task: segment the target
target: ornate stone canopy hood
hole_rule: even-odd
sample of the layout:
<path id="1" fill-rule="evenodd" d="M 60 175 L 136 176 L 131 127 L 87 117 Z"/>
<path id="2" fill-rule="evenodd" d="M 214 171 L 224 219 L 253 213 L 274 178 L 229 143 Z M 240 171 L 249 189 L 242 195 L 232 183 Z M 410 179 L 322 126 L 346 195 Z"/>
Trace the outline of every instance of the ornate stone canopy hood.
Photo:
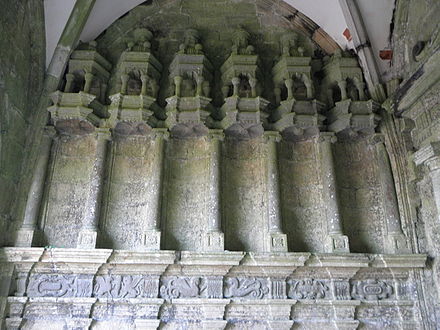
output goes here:
<path id="1" fill-rule="evenodd" d="M 331 53 L 303 30 L 285 21 L 286 8 L 280 5 L 275 13 L 245 1 L 230 2 L 230 6 L 202 7 L 193 0 L 184 2 L 184 11 L 178 3 L 170 0 L 166 13 L 149 6 L 139 6 L 117 21 L 94 41 L 83 43 L 71 54 L 61 88 L 51 95 L 50 116 L 38 164 L 43 174 L 37 184 L 44 192 L 38 203 L 27 208 L 27 217 L 18 232 L 19 259 L 15 248 L 7 249 L 5 259 L 16 267 L 15 283 L 8 300 L 11 311 L 7 322 L 11 327 L 24 321 L 36 330 L 51 322 L 62 325 L 63 312 L 47 312 L 54 308 L 70 311 L 73 327 L 181 328 L 315 328 L 331 320 L 335 328 L 354 329 L 380 316 L 395 327 L 417 327 L 417 289 L 414 285 L 415 270 L 425 266 L 426 256 L 413 254 L 401 221 L 390 163 L 380 129 L 381 107 L 369 94 L 362 71 L 355 56 L 336 47 Z"/>

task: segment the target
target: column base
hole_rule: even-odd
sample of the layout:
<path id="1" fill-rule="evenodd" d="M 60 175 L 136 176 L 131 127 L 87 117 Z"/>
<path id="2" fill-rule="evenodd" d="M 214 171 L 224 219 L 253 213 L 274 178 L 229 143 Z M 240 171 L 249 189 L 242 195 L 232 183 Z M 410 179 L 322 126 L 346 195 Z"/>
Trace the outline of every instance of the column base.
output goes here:
<path id="1" fill-rule="evenodd" d="M 82 249 L 93 249 L 96 247 L 97 235 L 97 231 L 93 229 L 84 229 L 80 231 L 78 238 L 77 248 Z"/>
<path id="2" fill-rule="evenodd" d="M 287 235 L 282 233 L 270 233 L 269 251 L 267 252 L 286 252 L 288 251 L 287 240 Z"/>
<path id="3" fill-rule="evenodd" d="M 35 237 L 36 233 L 37 230 L 30 228 L 20 228 L 16 233 L 15 243 L 14 246 L 19 247 L 31 247 Z"/>
<path id="4" fill-rule="evenodd" d="M 349 247 L 349 243 L 348 238 L 346 235 L 338 234 L 329 234 L 326 239 L 326 243 L 325 245 L 327 254 L 328 253 L 348 253 L 350 252 Z"/>
<path id="5" fill-rule="evenodd" d="M 222 232 L 218 231 L 211 231 L 213 232 L 208 232 L 206 235 L 205 244 L 205 248 L 204 250 L 208 252 L 220 252 L 224 251 L 224 235 Z"/>
<path id="6" fill-rule="evenodd" d="M 144 237 L 143 241 L 145 250 L 152 251 L 160 250 L 161 234 L 161 232 L 157 230 L 148 230 L 143 233 Z"/>
<path id="7" fill-rule="evenodd" d="M 408 248 L 408 244 L 407 239 L 404 235 L 403 233 L 389 233 L 387 236 L 385 244 L 386 253 L 394 254 L 397 253 L 410 253 L 410 249 Z"/>

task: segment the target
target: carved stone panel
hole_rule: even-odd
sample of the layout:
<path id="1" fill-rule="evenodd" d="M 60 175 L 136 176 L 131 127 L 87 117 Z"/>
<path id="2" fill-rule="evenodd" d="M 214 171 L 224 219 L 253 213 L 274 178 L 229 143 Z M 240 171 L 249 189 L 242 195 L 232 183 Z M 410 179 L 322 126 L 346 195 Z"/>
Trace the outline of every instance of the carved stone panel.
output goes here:
<path id="1" fill-rule="evenodd" d="M 309 279 L 289 279 L 287 282 L 288 286 L 288 290 L 287 294 L 288 298 L 295 299 L 310 299 L 310 300 L 331 298 L 330 289 L 327 282 L 321 280 Z"/>
<path id="2" fill-rule="evenodd" d="M 236 298 L 257 299 L 261 299 L 268 298 L 270 289 L 269 288 L 269 283 L 267 279 L 258 278 L 250 277 L 246 278 L 242 277 L 227 277 L 224 281 L 224 298 Z"/>
<path id="3" fill-rule="evenodd" d="M 207 282 L 206 278 L 196 277 L 179 277 L 174 276 L 170 277 L 165 277 L 161 279 L 160 293 L 160 297 L 167 299 L 186 298 L 196 298 L 205 297 L 207 294 Z"/>
<path id="4" fill-rule="evenodd" d="M 382 280 L 367 279 L 369 280 L 357 281 L 353 281 L 351 294 L 353 299 L 366 300 L 384 300 L 392 298 L 394 293 L 394 288 L 388 283 Z"/>
<path id="5" fill-rule="evenodd" d="M 65 297 L 90 297 L 92 293 L 92 276 L 82 275 L 69 275 L 47 274 L 37 274 L 31 276 L 29 282 L 27 289 L 27 296 L 32 297 L 54 297 L 58 298 Z"/>
<path id="6" fill-rule="evenodd" d="M 95 280 L 93 290 L 93 296 L 100 298 L 156 298 L 158 294 L 158 290 L 159 282 L 158 278 L 140 275 L 102 275 L 96 277 Z"/>

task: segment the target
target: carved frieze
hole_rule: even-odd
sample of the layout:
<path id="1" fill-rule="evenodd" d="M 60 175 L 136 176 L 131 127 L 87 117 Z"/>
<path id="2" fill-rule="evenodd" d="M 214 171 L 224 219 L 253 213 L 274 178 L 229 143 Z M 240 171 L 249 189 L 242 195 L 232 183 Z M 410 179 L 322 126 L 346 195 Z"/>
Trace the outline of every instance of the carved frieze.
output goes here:
<path id="1" fill-rule="evenodd" d="M 269 284 L 267 279 L 256 278 L 252 277 L 248 278 L 242 277 L 226 277 L 224 283 L 224 298 L 236 298 L 259 299 L 263 299 L 268 297 L 269 293 Z"/>
<path id="2" fill-rule="evenodd" d="M 392 286 L 383 280 L 369 279 L 368 280 L 356 281 L 352 282 L 352 288 L 351 293 L 353 299 L 366 300 L 382 300 L 391 298 L 394 292 L 394 290 Z"/>
<path id="3" fill-rule="evenodd" d="M 287 294 L 287 298 L 298 300 L 311 300 L 324 299 L 373 301 L 393 299 L 395 291 L 394 287 L 384 280 L 376 279 L 355 280 L 351 282 L 341 280 L 337 280 L 331 283 L 327 280 L 316 279 L 312 278 L 300 279 L 261 278 L 255 277 L 189 276 L 169 276 L 163 277 L 159 280 L 159 276 L 139 275 L 99 275 L 92 281 L 92 275 L 52 274 L 35 274 L 30 277 L 26 292 L 28 297 L 75 297 L 118 298 L 158 298 L 170 299 L 187 298 L 209 298 L 213 299 L 230 298 L 255 299 L 285 299 Z M 405 282 L 398 282 L 399 295 L 411 299 L 415 294 L 415 289 L 409 284 Z"/>
<path id="4" fill-rule="evenodd" d="M 320 280 L 310 279 L 289 279 L 287 282 L 288 286 L 288 290 L 287 297 L 293 299 L 324 299 L 329 297 L 330 290 L 328 285 L 324 281 Z"/>
<path id="5" fill-rule="evenodd" d="M 179 277 L 173 276 L 171 277 L 165 277 L 161 279 L 160 296 L 165 299 L 188 298 L 204 297 L 206 294 L 207 286 L 207 282 L 206 278 L 198 277 Z"/>
<path id="6" fill-rule="evenodd" d="M 158 279 L 150 276 L 136 275 L 104 275 L 96 277 L 93 290 L 93 296 L 100 298 L 153 298 L 157 297 L 158 289 Z"/>
<path id="7" fill-rule="evenodd" d="M 83 275 L 37 274 L 31 276 L 29 282 L 27 289 L 27 296 L 32 297 L 90 297 L 92 293 L 92 276 Z"/>

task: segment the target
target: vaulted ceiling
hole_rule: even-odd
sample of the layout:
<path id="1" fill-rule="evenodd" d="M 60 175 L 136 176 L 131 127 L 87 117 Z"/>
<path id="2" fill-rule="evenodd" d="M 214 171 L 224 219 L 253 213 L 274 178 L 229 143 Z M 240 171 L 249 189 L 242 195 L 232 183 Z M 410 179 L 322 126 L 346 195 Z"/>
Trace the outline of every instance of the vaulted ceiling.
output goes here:
<path id="1" fill-rule="evenodd" d="M 356 2 L 362 20 L 367 34 L 381 75 L 386 75 L 389 63 L 380 59 L 379 54 L 380 50 L 389 48 L 389 36 L 395 0 L 350 0 Z M 339 0 L 283 0 L 311 19 L 325 31 L 343 48 L 354 48 L 353 43 L 347 40 L 343 33 L 348 24 Z M 138 5 L 144 2 L 144 0 L 97 0 L 80 38 L 82 42 L 86 42 L 94 39 L 120 17 Z M 47 52 L 47 64 L 51 59 L 56 45 L 76 0 L 44 0 L 45 5 Z M 162 0 L 153 0 L 159 2 Z"/>

